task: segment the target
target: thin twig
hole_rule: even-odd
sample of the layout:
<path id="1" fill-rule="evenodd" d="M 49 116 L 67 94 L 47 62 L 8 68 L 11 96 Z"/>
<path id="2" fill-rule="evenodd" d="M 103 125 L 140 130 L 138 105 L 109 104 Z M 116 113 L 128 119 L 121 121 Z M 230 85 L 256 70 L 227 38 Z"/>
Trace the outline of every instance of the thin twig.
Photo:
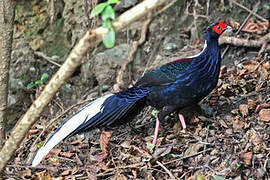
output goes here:
<path id="1" fill-rule="evenodd" d="M 176 179 L 172 173 L 160 162 L 158 161 L 155 162 L 166 171 L 170 177 L 172 179 L 176 180 Z"/>
<path id="2" fill-rule="evenodd" d="M 159 11 L 158 11 L 157 15 L 161 14 L 163 12 L 172 6 L 178 1 L 176 0 L 174 0 L 172 1 L 164 7 Z"/>
<path id="3" fill-rule="evenodd" d="M 237 31 L 234 35 L 234 37 L 236 37 L 242 29 L 248 20 L 251 16 L 252 15 L 250 12 L 249 14 L 245 19 Z M 228 44 L 225 50 L 224 50 L 221 56 L 222 59 L 227 52 L 230 46 Z"/>
<path id="4" fill-rule="evenodd" d="M 35 54 L 35 55 L 42 58 L 55 65 L 59 67 L 61 67 L 61 65 L 53 61 L 52 58 L 49 57 L 42 52 L 37 52 L 39 51 L 33 53 Z"/>
<path id="5" fill-rule="evenodd" d="M 121 67 L 121 68 L 118 73 L 116 80 L 116 84 L 114 85 L 114 89 L 115 91 L 119 91 L 121 87 L 125 86 L 124 85 L 123 76 L 128 64 L 130 64 L 132 62 L 133 58 L 134 55 L 137 50 L 138 46 L 144 43 L 146 39 L 146 33 L 149 25 L 152 20 L 152 18 L 150 17 L 143 23 L 143 27 L 142 27 L 140 39 L 138 41 L 134 41 L 132 45 L 131 51 L 129 53 L 127 60 Z"/>
<path id="6" fill-rule="evenodd" d="M 118 166 L 117 169 L 121 169 L 134 168 L 140 168 L 138 167 L 142 166 L 146 164 L 142 162 L 143 163 L 129 164 L 131 165 L 122 166 Z M 104 172 L 97 174 L 97 177 L 106 175 L 108 172 L 113 171 L 116 169 L 114 168 L 108 168 L 110 169 L 106 169 L 105 172 Z"/>
<path id="7" fill-rule="evenodd" d="M 210 4 L 210 0 L 207 0 L 206 7 L 207 5 L 206 14 L 208 16 L 209 16 L 209 12 Z"/>
<path id="8" fill-rule="evenodd" d="M 232 3 L 247 11 L 258 18 L 264 21 L 268 22 L 268 20 L 257 14 L 251 10 L 244 6 L 240 4 L 234 0 L 230 0 Z"/>
<path id="9" fill-rule="evenodd" d="M 179 161 L 185 159 L 196 156 L 208 151 L 212 150 L 212 148 L 210 148 L 205 150 L 204 150 L 197 153 L 182 157 L 171 161 L 169 161 L 165 163 L 163 163 L 164 165 L 171 164 L 171 163 Z M 158 166 L 156 165 L 157 166 L 152 166 L 154 167 Z"/>

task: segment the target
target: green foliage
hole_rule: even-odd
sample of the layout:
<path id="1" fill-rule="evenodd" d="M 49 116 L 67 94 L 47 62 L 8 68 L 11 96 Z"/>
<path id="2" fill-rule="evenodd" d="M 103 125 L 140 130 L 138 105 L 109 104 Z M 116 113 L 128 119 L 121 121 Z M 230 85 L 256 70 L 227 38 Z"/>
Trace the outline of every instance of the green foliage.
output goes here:
<path id="1" fill-rule="evenodd" d="M 103 44 L 108 48 L 110 48 L 114 46 L 115 42 L 115 30 L 114 32 L 113 28 L 110 28 L 108 32 L 103 36 Z"/>
<path id="2" fill-rule="evenodd" d="M 104 2 L 106 3 L 101 3 L 97 5 L 94 9 L 92 9 L 90 16 L 90 18 L 92 18 L 100 14 L 101 12 L 102 14 L 102 12 L 107 5 L 108 7 L 108 3 Z"/>
<path id="3" fill-rule="evenodd" d="M 237 163 L 235 164 L 237 169 L 239 169 L 241 166 L 241 164 L 239 163 Z"/>
<path id="4" fill-rule="evenodd" d="M 42 141 L 38 143 L 35 145 L 39 148 L 41 148 L 43 146 L 44 142 L 45 141 Z"/>
<path id="5" fill-rule="evenodd" d="M 268 10 L 269 12 L 270 10 L 270 4 L 264 4 L 264 8 Z"/>
<path id="6" fill-rule="evenodd" d="M 152 151 L 154 149 L 155 145 L 152 143 L 148 142 L 147 144 L 147 148 Z"/>
<path id="7" fill-rule="evenodd" d="M 216 180 L 224 180 L 226 179 L 222 177 L 217 175 L 213 175 L 213 179 Z"/>
<path id="8" fill-rule="evenodd" d="M 152 110 L 152 115 L 155 116 L 157 115 L 158 111 L 155 109 Z"/>
<path id="9" fill-rule="evenodd" d="M 115 32 L 110 21 L 115 20 L 115 12 L 111 5 L 112 4 L 118 4 L 119 2 L 119 0 L 107 0 L 107 2 L 102 3 L 98 4 L 95 8 L 92 9 L 90 16 L 90 18 L 92 18 L 100 14 L 101 14 L 101 19 L 103 20 L 102 27 L 103 27 L 109 30 L 108 31 L 104 36 L 103 34 L 103 45 L 104 43 L 105 47 L 110 48 L 114 46 L 115 42 Z"/>
<path id="10" fill-rule="evenodd" d="M 44 83 L 46 80 L 48 75 L 45 73 L 43 73 L 40 79 L 30 83 L 27 85 L 27 89 L 31 89 L 39 85 Z"/>

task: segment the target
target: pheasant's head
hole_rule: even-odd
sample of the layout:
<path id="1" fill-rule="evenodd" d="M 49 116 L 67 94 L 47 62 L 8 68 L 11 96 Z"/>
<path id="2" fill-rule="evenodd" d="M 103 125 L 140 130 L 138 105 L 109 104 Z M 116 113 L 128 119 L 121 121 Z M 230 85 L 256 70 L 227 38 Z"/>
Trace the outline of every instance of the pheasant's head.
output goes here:
<path id="1" fill-rule="evenodd" d="M 210 39 L 218 39 L 219 37 L 225 30 L 230 29 L 232 28 L 224 23 L 222 22 L 224 21 L 219 21 L 219 22 L 212 24 L 209 26 L 208 26 L 207 30 L 207 34 L 208 34 Z"/>

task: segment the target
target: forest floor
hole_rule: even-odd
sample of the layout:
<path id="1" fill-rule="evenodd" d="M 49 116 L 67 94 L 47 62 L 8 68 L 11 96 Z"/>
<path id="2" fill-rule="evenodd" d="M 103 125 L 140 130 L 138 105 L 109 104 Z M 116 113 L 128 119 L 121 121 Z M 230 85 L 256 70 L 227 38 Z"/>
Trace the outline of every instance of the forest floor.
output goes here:
<path id="1" fill-rule="evenodd" d="M 62 121 L 65 110 L 53 120 L 44 118 L 30 130 L 21 146 L 17 151 L 13 159 L 6 168 L 3 176 L 7 179 L 114 179 L 120 180 L 131 179 L 212 179 L 218 180 L 229 179 L 270 179 L 270 81 L 269 77 L 270 69 L 270 60 L 269 49 L 265 48 L 243 47 L 228 46 L 229 50 L 223 44 L 222 52 L 226 51 L 217 88 L 197 106 L 183 111 L 187 124 L 187 132 L 182 132 L 181 126 L 173 114 L 162 122 L 158 141 L 155 147 L 151 144 L 155 125 L 155 109 L 147 107 L 128 123 L 117 127 L 97 129 L 85 134 L 72 137 L 62 142 L 49 153 L 39 166 L 35 167 L 29 166 L 38 148 L 49 134 L 55 129 L 58 125 L 49 126 L 55 119 Z M 269 34 L 269 23 L 265 30 L 261 19 L 257 18 L 258 21 L 246 21 L 239 33 L 240 38 L 247 39 L 247 35 L 250 39 L 259 40 Z M 226 17 L 236 32 L 244 22 L 238 23 Z M 143 45 L 143 49 L 147 49 L 148 44 L 160 44 L 159 40 L 154 38 L 155 34 L 148 38 L 156 41 Z M 70 106 L 68 114 L 71 115 L 79 106 Z M 65 104 L 65 100 L 55 97 L 59 105 Z M 164 49 L 150 47 L 161 54 Z M 195 41 L 191 44 L 196 48 L 200 41 Z M 184 48 L 173 51 L 186 52 Z M 140 73 L 134 77 L 138 76 L 145 70 L 142 66 Z M 96 87 L 91 93 L 100 91 Z M 151 58 L 150 54 L 143 58 Z M 263 52 L 258 56 L 259 51 Z M 257 34 L 258 30 L 262 32 Z"/>

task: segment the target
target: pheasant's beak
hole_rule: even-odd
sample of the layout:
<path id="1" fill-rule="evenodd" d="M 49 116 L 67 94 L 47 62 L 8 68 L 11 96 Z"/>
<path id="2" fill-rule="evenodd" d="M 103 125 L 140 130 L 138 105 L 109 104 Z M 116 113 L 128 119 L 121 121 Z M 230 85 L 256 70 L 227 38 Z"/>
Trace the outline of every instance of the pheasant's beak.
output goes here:
<path id="1" fill-rule="evenodd" d="M 232 27 L 227 25 L 226 28 L 223 29 L 223 32 L 227 30 L 232 30 Z"/>

